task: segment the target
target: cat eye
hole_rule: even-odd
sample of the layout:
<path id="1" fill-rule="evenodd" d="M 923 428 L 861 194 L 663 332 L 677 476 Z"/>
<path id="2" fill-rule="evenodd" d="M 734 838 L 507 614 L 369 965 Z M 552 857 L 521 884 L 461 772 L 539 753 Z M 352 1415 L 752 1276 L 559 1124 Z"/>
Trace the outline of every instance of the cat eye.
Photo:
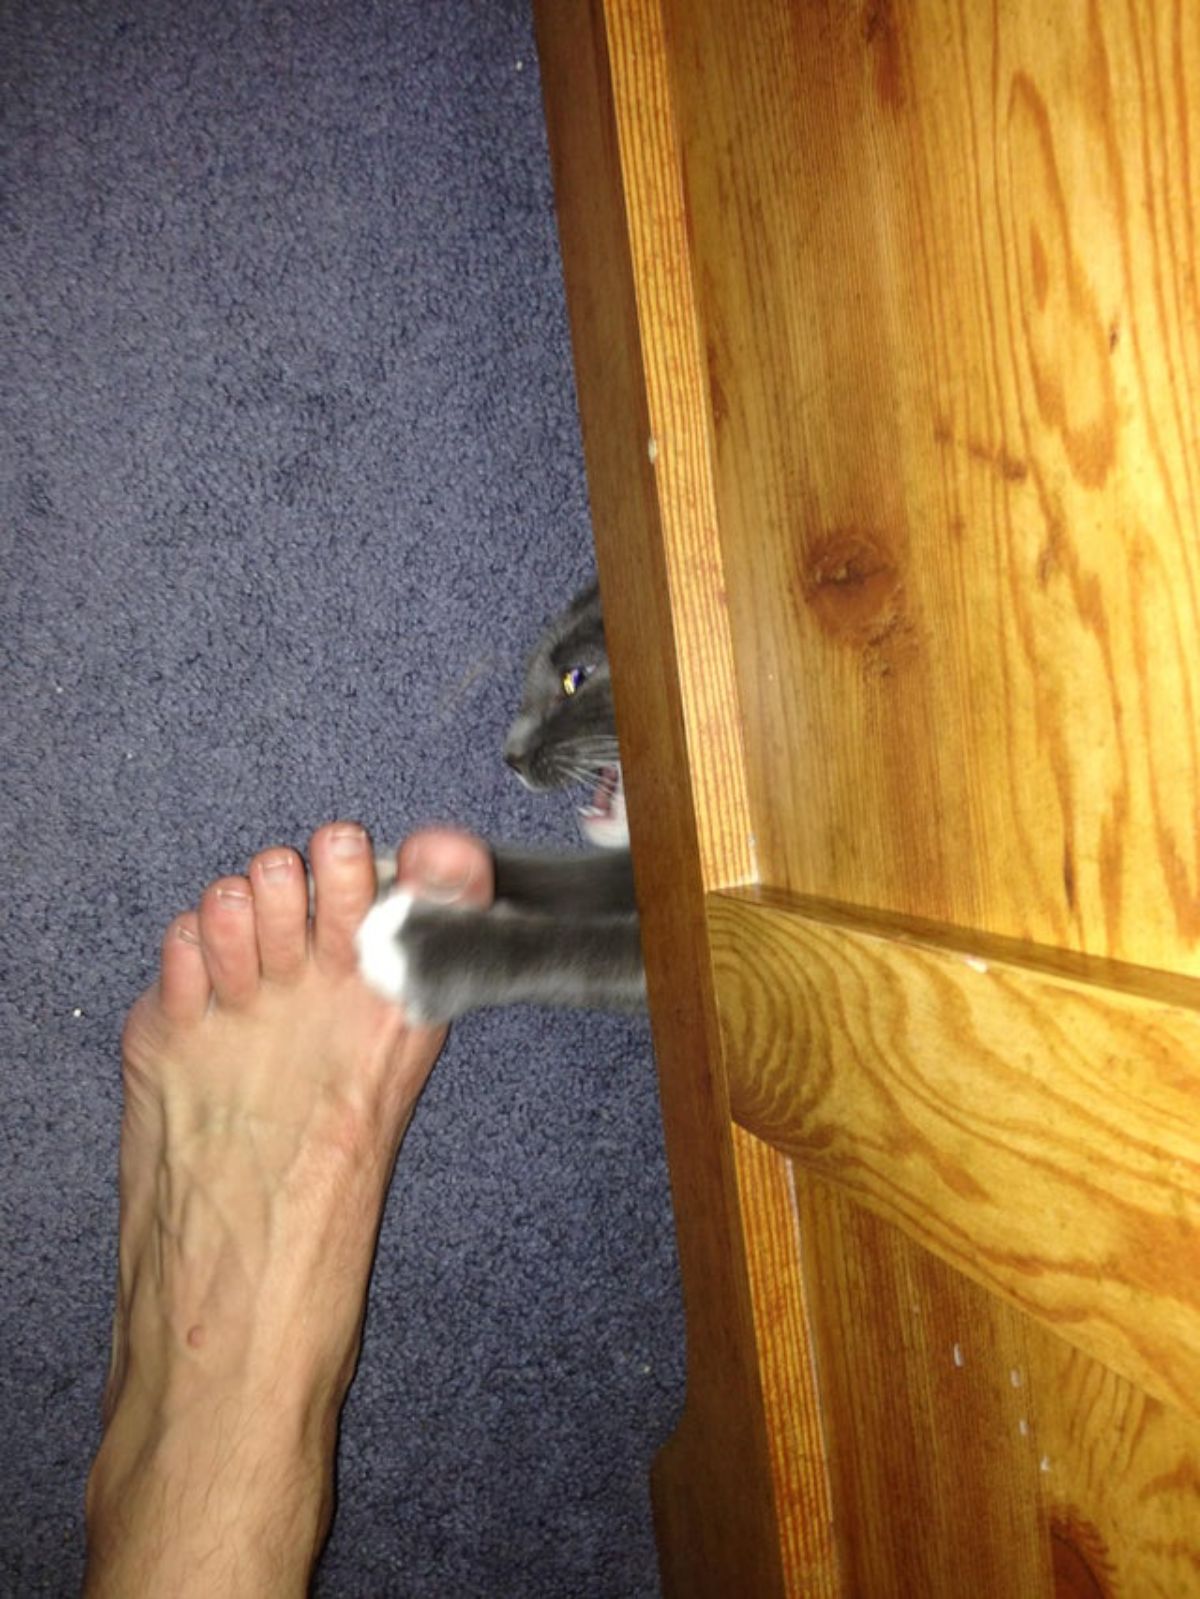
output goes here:
<path id="1" fill-rule="evenodd" d="M 572 666 L 563 671 L 560 681 L 564 695 L 571 698 L 590 674 L 589 669 L 581 666 Z"/>

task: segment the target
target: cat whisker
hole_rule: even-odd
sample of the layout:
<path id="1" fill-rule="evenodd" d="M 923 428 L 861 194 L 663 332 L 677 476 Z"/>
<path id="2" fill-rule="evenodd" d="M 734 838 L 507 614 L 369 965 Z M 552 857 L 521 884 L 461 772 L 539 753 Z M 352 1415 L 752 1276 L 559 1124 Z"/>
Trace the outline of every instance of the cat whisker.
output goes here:
<path id="1" fill-rule="evenodd" d="M 563 753 L 563 758 L 576 765 L 585 765 L 596 771 L 605 766 L 620 765 L 619 750 L 613 745 L 602 745 L 598 744 L 594 747 L 582 748 L 573 745 Z"/>
<path id="2" fill-rule="evenodd" d="M 594 783 L 598 775 L 597 769 L 592 766 L 573 762 L 571 763 L 556 763 L 554 770 L 556 774 L 566 781 L 577 782 L 590 785 Z"/>
<path id="3" fill-rule="evenodd" d="M 590 735 L 582 735 L 572 740 L 570 744 L 570 749 L 591 751 L 595 749 L 616 753 L 618 747 L 618 741 L 615 736 L 608 734 L 594 734 Z"/>

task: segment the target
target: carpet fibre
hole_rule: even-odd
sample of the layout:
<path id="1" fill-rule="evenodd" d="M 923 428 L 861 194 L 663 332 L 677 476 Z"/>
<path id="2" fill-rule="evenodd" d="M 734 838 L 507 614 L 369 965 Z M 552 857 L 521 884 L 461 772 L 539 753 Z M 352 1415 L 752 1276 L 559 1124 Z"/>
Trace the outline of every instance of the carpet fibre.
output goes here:
<path id="1" fill-rule="evenodd" d="M 498 758 L 527 645 L 591 569 L 589 530 L 531 18 L 518 0 L 6 0 L 0 10 L 2 124 L 0 640 L 2 663 L 0 968 L 4 1151 L 0 1171 L 0 1594 L 77 1593 L 82 1564 L 81 1493 L 97 1429 L 115 1263 L 118 1037 L 124 1010 L 153 975 L 160 930 L 212 878 L 336 815 L 360 817 L 381 844 L 439 818 L 512 840 L 575 841 L 570 802 L 525 795 Z M 474 1015 L 457 1026 L 411 1126 L 386 1215 L 360 1370 L 341 1430 L 338 1517 L 314 1589 L 325 1595 L 629 1599 L 658 1592 L 647 1490 L 648 1462 L 678 1419 L 683 1331 L 648 1027 L 638 1021 L 515 1010 Z"/>

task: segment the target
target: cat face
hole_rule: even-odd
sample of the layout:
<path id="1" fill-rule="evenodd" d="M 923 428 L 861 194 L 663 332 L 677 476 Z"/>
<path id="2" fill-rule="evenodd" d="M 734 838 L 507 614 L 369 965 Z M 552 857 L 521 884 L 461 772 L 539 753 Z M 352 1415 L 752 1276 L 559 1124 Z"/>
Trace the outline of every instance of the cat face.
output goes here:
<path id="1" fill-rule="evenodd" d="M 580 827 L 590 843 L 607 848 L 627 847 L 628 834 L 607 656 L 598 588 L 594 585 L 582 592 L 546 629 L 527 663 L 520 709 L 505 739 L 504 758 L 530 790 L 545 791 L 583 782 L 594 790 L 589 804 L 579 808 Z"/>

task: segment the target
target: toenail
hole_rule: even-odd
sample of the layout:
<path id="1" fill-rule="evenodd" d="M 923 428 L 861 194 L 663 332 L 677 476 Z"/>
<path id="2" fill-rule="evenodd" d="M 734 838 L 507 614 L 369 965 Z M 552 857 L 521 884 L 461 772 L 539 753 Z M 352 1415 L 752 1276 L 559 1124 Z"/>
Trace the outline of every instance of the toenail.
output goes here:
<path id="1" fill-rule="evenodd" d="M 331 852 L 336 858 L 346 859 L 361 855 L 367 849 L 367 838 L 363 829 L 356 826 L 346 826 L 334 830 L 331 839 Z"/>
<path id="2" fill-rule="evenodd" d="M 424 897 L 446 903 L 456 900 L 470 883 L 474 875 L 474 863 L 470 862 L 456 870 L 439 866 L 434 862 L 427 861 L 425 847 L 418 845 L 412 849 L 407 861 L 408 871 L 416 880 Z"/>
<path id="3" fill-rule="evenodd" d="M 192 945 L 200 945 L 200 939 L 193 929 L 185 925 L 181 925 L 176 928 L 176 936 L 181 940 Z"/>
<path id="4" fill-rule="evenodd" d="M 240 907 L 247 907 L 251 902 L 251 894 L 240 887 L 232 886 L 221 886 L 216 889 L 216 896 L 221 902 Z"/>
<path id="5" fill-rule="evenodd" d="M 425 892 L 432 897 L 456 898 L 469 884 L 473 875 L 473 866 L 468 866 L 457 871 L 447 871 L 443 869 L 427 867 L 422 869 L 420 879 Z"/>
<path id="6" fill-rule="evenodd" d="M 260 863 L 260 869 L 263 875 L 267 877 L 277 878 L 289 874 L 293 868 L 294 858 L 288 854 L 266 859 Z"/>

